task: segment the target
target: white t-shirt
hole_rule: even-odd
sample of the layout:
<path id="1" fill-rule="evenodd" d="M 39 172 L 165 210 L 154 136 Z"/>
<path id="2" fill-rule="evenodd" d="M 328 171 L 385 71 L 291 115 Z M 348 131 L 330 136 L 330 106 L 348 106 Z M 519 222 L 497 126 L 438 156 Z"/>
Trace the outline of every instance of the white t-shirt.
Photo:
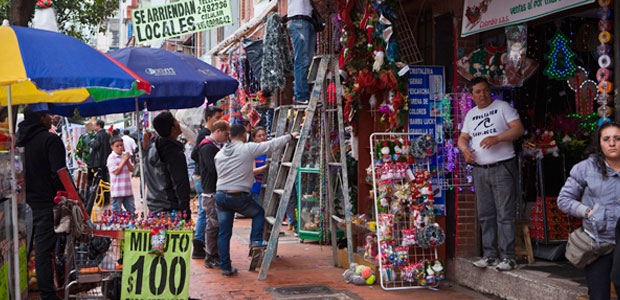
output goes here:
<path id="1" fill-rule="evenodd" d="M 509 159 L 515 156 L 515 153 L 512 141 L 503 141 L 487 149 L 480 148 L 480 143 L 485 137 L 497 135 L 509 129 L 508 123 L 513 121 L 519 119 L 518 112 L 506 102 L 501 100 L 495 100 L 487 107 L 483 109 L 476 107 L 472 108 L 466 115 L 461 132 L 469 134 L 470 137 L 471 147 L 475 150 L 473 154 L 477 164 L 485 165 Z"/>
<path id="2" fill-rule="evenodd" d="M 132 156 L 134 151 L 134 150 L 137 146 L 137 145 L 134 139 L 127 135 L 123 135 L 122 138 L 124 146 L 124 151 L 130 153 Z"/>
<path id="3" fill-rule="evenodd" d="M 289 17 L 300 15 L 312 16 L 312 6 L 310 2 L 310 0 L 288 0 L 288 4 L 287 15 Z"/>

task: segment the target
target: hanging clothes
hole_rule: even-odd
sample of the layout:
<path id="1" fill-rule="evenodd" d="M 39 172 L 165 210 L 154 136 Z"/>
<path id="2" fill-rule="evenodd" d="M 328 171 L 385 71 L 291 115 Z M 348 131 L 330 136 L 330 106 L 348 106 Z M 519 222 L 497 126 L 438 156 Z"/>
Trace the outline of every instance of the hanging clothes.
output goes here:
<path id="1" fill-rule="evenodd" d="M 264 96 L 269 97 L 275 91 L 284 87 L 286 81 L 285 74 L 293 71 L 293 57 L 290 49 L 288 46 L 288 37 L 283 25 L 281 16 L 276 13 L 271 13 L 267 18 L 265 33 L 263 51 L 262 70 L 260 78 L 260 83 Z"/>

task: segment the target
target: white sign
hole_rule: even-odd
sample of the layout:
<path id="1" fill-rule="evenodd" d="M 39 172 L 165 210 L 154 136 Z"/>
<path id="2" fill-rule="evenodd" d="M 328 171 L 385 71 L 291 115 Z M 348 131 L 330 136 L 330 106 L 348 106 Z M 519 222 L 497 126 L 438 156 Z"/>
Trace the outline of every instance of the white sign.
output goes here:
<path id="1" fill-rule="evenodd" d="M 463 15 L 461 34 L 462 37 L 493 29 L 521 23 L 536 19 L 554 13 L 594 2 L 594 0 L 464 0 Z"/>
<path id="2" fill-rule="evenodd" d="M 230 0 L 185 0 L 168 4 L 132 10 L 132 19 L 134 30 L 134 35 L 137 43 L 141 43 L 152 40 L 165 39 L 190 33 L 202 31 L 213 28 L 219 27 L 233 23 Z"/>

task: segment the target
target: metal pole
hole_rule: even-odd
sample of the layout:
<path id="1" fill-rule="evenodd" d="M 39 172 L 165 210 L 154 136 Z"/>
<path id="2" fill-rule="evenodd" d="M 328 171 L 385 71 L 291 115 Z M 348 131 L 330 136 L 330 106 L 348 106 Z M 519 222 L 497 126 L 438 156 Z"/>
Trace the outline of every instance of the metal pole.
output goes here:
<path id="1" fill-rule="evenodd" d="M 18 222 L 17 202 L 16 179 L 16 173 L 14 159 L 15 161 L 15 129 L 12 121 L 13 116 L 11 96 L 11 86 L 7 85 L 7 105 L 9 122 L 8 123 L 11 140 L 10 150 L 11 174 L 11 201 L 10 205 L 11 209 L 12 231 L 12 237 L 11 239 L 13 247 L 13 279 L 14 299 L 21 300 L 20 281 L 19 247 Z"/>
<path id="2" fill-rule="evenodd" d="M 620 63 L 618 63 L 620 60 L 620 51 L 617 50 L 620 49 L 620 39 L 616 38 L 613 41 L 613 57 L 614 65 L 613 63 L 614 84 L 615 87 L 613 97 L 615 112 L 614 119 L 616 122 L 620 122 L 620 101 L 616 98 L 617 94 L 618 86 L 620 83 Z M 613 22 L 613 33 L 620 33 L 620 22 Z M 614 12 L 620 12 L 620 1 L 614 1 Z"/>

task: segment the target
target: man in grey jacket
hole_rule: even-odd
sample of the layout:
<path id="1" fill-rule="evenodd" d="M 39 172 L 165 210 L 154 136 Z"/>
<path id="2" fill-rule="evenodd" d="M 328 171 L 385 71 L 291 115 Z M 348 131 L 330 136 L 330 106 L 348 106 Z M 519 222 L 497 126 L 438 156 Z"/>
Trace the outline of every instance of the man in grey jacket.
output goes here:
<path id="1" fill-rule="evenodd" d="M 262 240 L 264 225 L 264 210 L 259 203 L 253 200 L 250 192 L 254 182 L 253 167 L 255 158 L 261 155 L 270 153 L 277 149 L 284 147 L 291 139 L 299 136 L 298 132 L 278 137 L 270 141 L 259 143 L 246 143 L 245 128 L 241 125 L 232 125 L 230 132 L 230 142 L 221 149 L 215 156 L 215 166 L 218 177 L 216 187 L 216 208 L 219 224 L 218 245 L 221 269 L 224 276 L 230 276 L 237 273 L 237 269 L 231 267 L 230 252 L 230 239 L 232 235 L 232 231 L 235 212 L 239 213 L 252 218 L 252 224 L 250 238 L 250 247 L 265 247 L 267 243 Z"/>

